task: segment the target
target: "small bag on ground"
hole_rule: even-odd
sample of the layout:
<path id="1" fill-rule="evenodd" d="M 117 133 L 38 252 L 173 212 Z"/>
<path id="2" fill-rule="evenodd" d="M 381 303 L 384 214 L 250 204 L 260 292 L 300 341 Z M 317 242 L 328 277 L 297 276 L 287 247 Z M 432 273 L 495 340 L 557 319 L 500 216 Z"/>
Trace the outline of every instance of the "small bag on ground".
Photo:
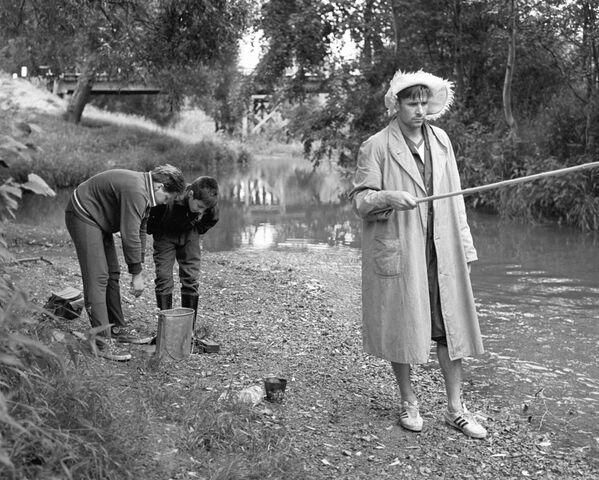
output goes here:
<path id="1" fill-rule="evenodd" d="M 82 292 L 72 287 L 68 287 L 58 292 L 52 292 L 52 294 L 44 306 L 44 308 L 54 315 L 64 319 L 71 320 L 79 317 L 83 309 L 83 297 Z"/>

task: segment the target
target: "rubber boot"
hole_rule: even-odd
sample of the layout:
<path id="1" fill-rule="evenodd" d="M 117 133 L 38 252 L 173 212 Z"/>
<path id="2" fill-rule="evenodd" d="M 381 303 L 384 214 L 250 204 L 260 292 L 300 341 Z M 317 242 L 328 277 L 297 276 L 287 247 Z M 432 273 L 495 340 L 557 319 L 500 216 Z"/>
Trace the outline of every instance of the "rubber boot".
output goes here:
<path id="1" fill-rule="evenodd" d="M 157 305 L 160 310 L 172 309 L 172 303 L 173 297 L 172 293 L 168 294 L 160 294 L 156 294 Z"/>
<path id="2" fill-rule="evenodd" d="M 160 310 L 166 310 L 172 308 L 172 300 L 173 296 L 172 293 L 168 294 L 160 294 L 156 293 L 156 297 L 157 305 Z M 151 345 L 155 345 L 157 340 L 155 335 L 154 337 L 150 342 Z"/>
<path id="3" fill-rule="evenodd" d="M 199 297 L 198 295 L 181 294 L 181 306 L 185 308 L 189 308 L 193 309 L 194 313 L 193 315 L 192 330 L 195 334 L 195 329 L 197 312 Z"/>

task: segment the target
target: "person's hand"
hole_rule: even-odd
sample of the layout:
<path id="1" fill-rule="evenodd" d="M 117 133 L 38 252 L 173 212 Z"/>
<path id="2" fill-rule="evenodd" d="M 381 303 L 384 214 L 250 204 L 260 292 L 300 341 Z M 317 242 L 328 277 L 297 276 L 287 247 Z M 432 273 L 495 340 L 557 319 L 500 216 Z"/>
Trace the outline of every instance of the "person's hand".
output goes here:
<path id="1" fill-rule="evenodd" d="M 409 210 L 415 208 L 417 204 L 414 196 L 407 192 L 403 191 L 385 191 L 386 195 L 385 195 L 387 203 L 395 210 Z"/>
<path id="2" fill-rule="evenodd" d="M 142 293 L 145 287 L 145 280 L 142 273 L 138 273 L 140 274 L 135 274 L 132 276 L 131 287 L 131 292 L 135 297 L 139 297 Z"/>

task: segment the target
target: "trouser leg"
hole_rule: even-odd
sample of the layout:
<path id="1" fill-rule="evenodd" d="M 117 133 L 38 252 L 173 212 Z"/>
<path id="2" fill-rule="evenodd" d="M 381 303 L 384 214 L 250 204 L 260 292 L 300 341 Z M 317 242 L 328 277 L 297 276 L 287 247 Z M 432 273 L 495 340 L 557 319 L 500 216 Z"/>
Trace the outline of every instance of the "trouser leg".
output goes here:
<path id="1" fill-rule="evenodd" d="M 188 233 L 183 244 L 177 250 L 177 261 L 179 265 L 179 276 L 181 284 L 181 302 L 182 307 L 190 308 L 194 310 L 193 319 L 193 329 L 195 330 L 199 293 L 199 280 L 201 257 L 200 239 L 198 233 L 193 231 Z"/>
<path id="2" fill-rule="evenodd" d="M 124 327 L 126 323 L 123 315 L 119 281 L 120 279 L 120 267 L 117 253 L 114 241 L 113 235 L 104 233 L 104 246 L 108 268 L 108 281 L 106 293 L 106 299 L 109 323 L 117 327 Z"/>
<path id="3" fill-rule="evenodd" d="M 426 246 L 427 270 L 429 290 L 429 295 L 431 318 L 431 338 L 439 344 L 447 345 L 446 331 L 442 312 L 439 283 L 438 278 L 438 264 L 436 251 L 433 238 L 431 236 L 433 232 L 429 232 L 429 237 Z"/>
<path id="4" fill-rule="evenodd" d="M 201 259 L 200 237 L 197 232 L 193 231 L 188 233 L 184 239 L 183 243 L 176 248 L 176 257 L 179 267 L 179 277 L 181 284 L 181 295 L 195 296 L 199 295 L 199 279 Z"/>
<path id="5" fill-rule="evenodd" d="M 108 326 L 109 322 L 108 311 L 106 301 L 108 278 L 108 263 L 105 255 L 103 233 L 99 227 L 82 221 L 73 212 L 67 211 L 65 215 L 65 222 L 69 233 L 73 241 L 81 270 L 84 296 L 85 307 L 92 327 Z M 108 328 L 98 333 L 101 335 L 110 337 L 110 330 Z"/>
<path id="6" fill-rule="evenodd" d="M 172 295 L 174 286 L 173 269 L 176 256 L 176 239 L 166 234 L 154 234 L 153 249 L 153 256 L 155 268 L 155 291 L 156 295 Z"/>

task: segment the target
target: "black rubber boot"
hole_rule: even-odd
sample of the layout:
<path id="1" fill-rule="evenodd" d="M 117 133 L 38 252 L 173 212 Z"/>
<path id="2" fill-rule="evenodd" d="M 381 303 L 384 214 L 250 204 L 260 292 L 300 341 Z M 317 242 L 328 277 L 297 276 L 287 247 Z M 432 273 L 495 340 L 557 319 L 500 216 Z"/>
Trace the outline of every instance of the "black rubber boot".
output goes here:
<path id="1" fill-rule="evenodd" d="M 158 294 L 157 292 L 156 297 L 157 305 L 160 310 L 166 310 L 172 308 L 172 300 L 173 296 L 171 292 L 171 294 Z M 155 345 L 157 340 L 156 336 L 151 340 L 150 344 Z"/>
<path id="2" fill-rule="evenodd" d="M 172 301 L 173 297 L 172 293 L 170 294 L 156 294 L 157 305 L 160 310 L 164 310 L 173 308 L 172 307 Z"/>
<path id="3" fill-rule="evenodd" d="M 197 295 L 181 294 L 181 306 L 185 308 L 190 308 L 194 310 L 192 326 L 192 332 L 195 332 L 195 328 L 199 296 Z"/>

